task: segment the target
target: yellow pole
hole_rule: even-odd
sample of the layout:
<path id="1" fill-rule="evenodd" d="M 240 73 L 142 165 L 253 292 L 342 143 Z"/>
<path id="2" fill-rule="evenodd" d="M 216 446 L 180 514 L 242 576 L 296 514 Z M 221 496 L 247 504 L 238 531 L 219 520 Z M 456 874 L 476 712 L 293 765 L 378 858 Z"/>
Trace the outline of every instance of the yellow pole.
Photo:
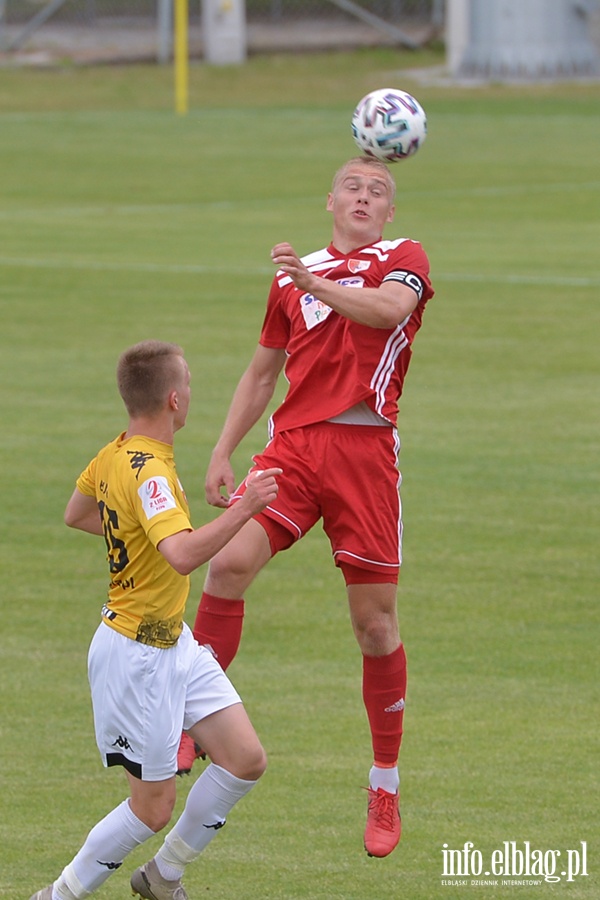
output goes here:
<path id="1" fill-rule="evenodd" d="M 189 78 L 188 19 L 188 0 L 175 0 L 175 15 L 174 30 L 175 34 L 174 49 L 175 77 L 175 104 L 176 112 L 181 115 L 187 114 L 188 110 Z"/>

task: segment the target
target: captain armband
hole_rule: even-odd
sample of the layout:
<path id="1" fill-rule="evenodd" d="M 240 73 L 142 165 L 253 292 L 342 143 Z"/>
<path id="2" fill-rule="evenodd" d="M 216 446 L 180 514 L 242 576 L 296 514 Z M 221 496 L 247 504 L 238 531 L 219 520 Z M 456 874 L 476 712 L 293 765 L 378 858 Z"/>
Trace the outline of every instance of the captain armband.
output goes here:
<path id="1" fill-rule="evenodd" d="M 405 270 L 396 270 L 390 273 L 382 280 L 385 282 L 394 281 L 405 284 L 413 290 L 415 291 L 419 300 L 421 300 L 424 289 L 424 285 L 421 279 L 413 273 Z"/>

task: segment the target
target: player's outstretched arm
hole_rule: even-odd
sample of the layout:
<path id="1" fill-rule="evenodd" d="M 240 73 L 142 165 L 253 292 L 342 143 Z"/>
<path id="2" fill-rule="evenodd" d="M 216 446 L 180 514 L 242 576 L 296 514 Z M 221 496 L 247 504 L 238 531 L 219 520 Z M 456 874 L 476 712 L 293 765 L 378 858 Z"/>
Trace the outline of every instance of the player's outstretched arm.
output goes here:
<path id="1" fill-rule="evenodd" d="M 401 323 L 411 314 L 418 304 L 418 296 L 412 288 L 396 282 L 383 282 L 379 287 L 356 289 L 319 276 L 306 267 L 290 244 L 280 243 L 272 249 L 271 256 L 274 263 L 284 272 L 290 276 L 298 289 L 306 291 L 348 319 L 375 328 L 394 328 Z"/>
<path id="2" fill-rule="evenodd" d="M 174 569 L 182 575 L 188 575 L 216 554 L 242 527 L 251 518 L 276 498 L 278 490 L 276 478 L 283 471 L 277 467 L 258 472 L 248 481 L 246 491 L 243 497 L 226 510 L 213 522 L 192 531 L 181 531 L 164 539 L 158 544 L 158 549 Z"/>
<path id="3" fill-rule="evenodd" d="M 226 509 L 229 503 L 229 498 L 236 486 L 233 470 L 230 461 L 232 453 L 264 412 L 273 395 L 277 380 L 285 361 L 285 350 L 267 348 L 259 345 L 246 371 L 242 376 L 234 393 L 220 437 L 213 451 L 206 475 L 205 488 L 207 503 Z M 227 492 L 227 497 L 220 492 L 223 487 Z"/>

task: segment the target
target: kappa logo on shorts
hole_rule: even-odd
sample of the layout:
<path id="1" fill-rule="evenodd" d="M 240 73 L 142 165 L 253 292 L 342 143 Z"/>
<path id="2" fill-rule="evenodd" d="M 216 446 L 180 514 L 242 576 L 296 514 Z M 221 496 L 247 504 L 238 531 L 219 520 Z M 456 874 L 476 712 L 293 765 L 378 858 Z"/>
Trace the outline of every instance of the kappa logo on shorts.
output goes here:
<path id="1" fill-rule="evenodd" d="M 130 744 L 127 738 L 120 735 L 118 737 L 112 745 L 113 747 L 116 746 L 120 747 L 122 749 L 129 750 L 133 749 Z"/>

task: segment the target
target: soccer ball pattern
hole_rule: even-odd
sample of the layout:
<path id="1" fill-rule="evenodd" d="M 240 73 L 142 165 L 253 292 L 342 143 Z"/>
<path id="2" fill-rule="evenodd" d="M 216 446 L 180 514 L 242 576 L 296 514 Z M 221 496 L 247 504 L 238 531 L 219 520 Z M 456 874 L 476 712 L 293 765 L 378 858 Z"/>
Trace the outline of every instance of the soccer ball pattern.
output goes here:
<path id="1" fill-rule="evenodd" d="M 427 123 L 425 111 L 414 97 L 403 91 L 391 88 L 385 88 L 371 92 L 361 99 L 353 113 L 352 122 L 352 134 L 357 145 L 363 153 L 383 161 L 392 162 L 412 156 L 419 148 L 425 139 L 427 132 Z"/>

